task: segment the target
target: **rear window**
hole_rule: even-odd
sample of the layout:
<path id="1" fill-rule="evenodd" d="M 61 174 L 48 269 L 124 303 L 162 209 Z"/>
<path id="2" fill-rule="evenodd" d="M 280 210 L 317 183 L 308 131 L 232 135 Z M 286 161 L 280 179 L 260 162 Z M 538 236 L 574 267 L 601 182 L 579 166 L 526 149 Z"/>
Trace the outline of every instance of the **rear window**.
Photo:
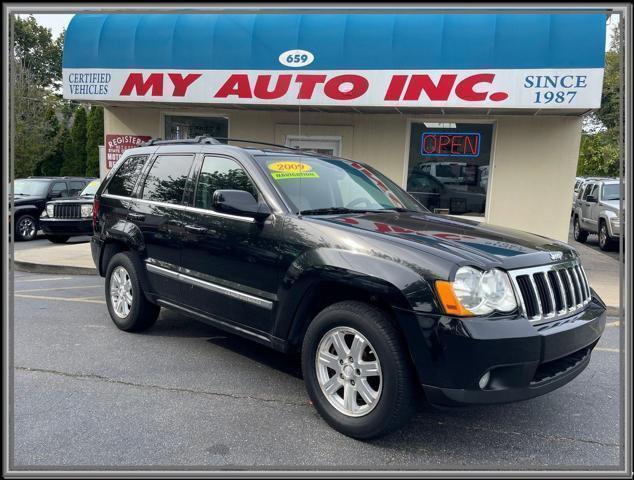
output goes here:
<path id="1" fill-rule="evenodd" d="M 147 176 L 143 190 L 142 197 L 144 199 L 158 202 L 175 203 L 181 203 L 186 183 L 194 157 L 193 155 L 163 155 L 157 157 L 150 169 Z"/>
<path id="2" fill-rule="evenodd" d="M 113 195 L 124 196 L 128 197 L 131 196 L 137 181 L 141 173 L 144 164 L 148 157 L 146 156 L 132 156 L 125 160 L 115 173 L 107 186 L 106 193 Z"/>

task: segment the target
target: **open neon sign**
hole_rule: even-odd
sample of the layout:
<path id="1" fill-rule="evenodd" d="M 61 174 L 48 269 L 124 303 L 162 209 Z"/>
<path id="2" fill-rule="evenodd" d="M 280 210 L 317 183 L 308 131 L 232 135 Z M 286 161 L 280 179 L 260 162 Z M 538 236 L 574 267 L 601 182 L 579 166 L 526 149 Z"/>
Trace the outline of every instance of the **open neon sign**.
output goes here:
<path id="1" fill-rule="evenodd" d="M 481 136 L 480 133 L 462 133 L 453 132 L 449 133 L 441 132 L 426 132 L 422 134 L 421 153 L 424 156 L 464 157 L 478 157 L 480 153 Z"/>

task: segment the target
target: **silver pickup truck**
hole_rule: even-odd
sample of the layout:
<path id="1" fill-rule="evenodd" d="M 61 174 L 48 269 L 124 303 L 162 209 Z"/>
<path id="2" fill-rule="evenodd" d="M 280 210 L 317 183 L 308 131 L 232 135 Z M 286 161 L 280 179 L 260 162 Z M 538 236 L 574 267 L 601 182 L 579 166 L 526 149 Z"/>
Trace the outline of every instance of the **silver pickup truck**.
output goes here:
<path id="1" fill-rule="evenodd" d="M 621 196 L 621 187 L 618 179 L 604 179 L 600 180 L 587 181 L 579 191 L 575 201 L 573 215 L 574 239 L 584 244 L 589 234 L 598 234 L 599 240 L 599 245 L 602 250 L 610 250 L 615 247 L 618 242 L 621 232 L 620 202 Z"/>

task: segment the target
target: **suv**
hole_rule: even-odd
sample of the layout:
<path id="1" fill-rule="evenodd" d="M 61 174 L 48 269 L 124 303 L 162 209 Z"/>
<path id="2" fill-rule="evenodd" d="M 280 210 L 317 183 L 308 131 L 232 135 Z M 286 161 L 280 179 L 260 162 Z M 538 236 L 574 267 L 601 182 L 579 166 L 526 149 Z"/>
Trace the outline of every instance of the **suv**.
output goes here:
<path id="1" fill-rule="evenodd" d="M 16 240 L 29 241 L 34 239 L 39 228 L 39 218 L 44 210 L 47 201 L 58 198 L 76 196 L 93 179 L 82 177 L 29 177 L 22 179 L 16 179 L 13 186 L 13 211 Z"/>
<path id="2" fill-rule="evenodd" d="M 573 218 L 573 234 L 576 241 L 585 243 L 590 233 L 598 234 L 600 248 L 605 251 L 613 249 L 618 242 L 621 230 L 620 203 L 622 195 L 619 179 L 602 179 L 598 180 L 587 181 L 579 191 L 574 207 Z"/>
<path id="3" fill-rule="evenodd" d="M 268 147 L 244 148 L 208 138 L 176 142 L 150 141 L 146 146 L 128 150 L 99 187 L 94 204 L 94 235 L 91 241 L 92 256 L 100 274 L 105 277 L 106 306 L 116 326 L 125 331 L 143 331 L 155 323 L 161 307 L 172 309 L 285 353 L 301 353 L 303 377 L 311 400 L 326 421 L 342 433 L 362 440 L 382 435 L 404 424 L 416 408 L 420 392 L 434 405 L 483 404 L 521 400 L 544 394 L 569 382 L 585 368 L 605 325 L 605 305 L 590 287 L 576 251 L 565 243 L 500 227 L 432 214 L 382 173 L 363 163 L 324 155 Z"/>
<path id="4" fill-rule="evenodd" d="M 46 203 L 46 207 L 42 212 L 40 216 L 40 225 L 44 234 L 49 241 L 53 243 L 65 243 L 69 238 L 74 236 L 89 235 L 93 234 L 92 223 L 92 212 L 94 196 L 100 184 L 100 180 L 93 180 L 76 196 L 54 200 Z"/>

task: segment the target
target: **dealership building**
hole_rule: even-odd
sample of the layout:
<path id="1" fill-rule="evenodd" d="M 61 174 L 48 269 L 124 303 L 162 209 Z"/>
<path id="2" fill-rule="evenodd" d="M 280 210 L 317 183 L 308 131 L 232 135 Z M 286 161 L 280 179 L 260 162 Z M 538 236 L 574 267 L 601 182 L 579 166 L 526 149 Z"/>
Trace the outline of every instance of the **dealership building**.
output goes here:
<path id="1" fill-rule="evenodd" d="M 606 15 L 597 13 L 508 14 L 364 13 L 264 13 L 253 14 L 79 14 L 74 17 L 66 31 L 63 61 L 63 98 L 105 106 L 104 169 L 111 168 L 124 150 L 151 138 L 173 139 L 207 135 L 281 144 L 363 161 L 383 172 L 435 212 L 479 218 L 484 221 L 566 240 L 580 141 L 583 114 L 600 106 L 604 63 Z"/>

